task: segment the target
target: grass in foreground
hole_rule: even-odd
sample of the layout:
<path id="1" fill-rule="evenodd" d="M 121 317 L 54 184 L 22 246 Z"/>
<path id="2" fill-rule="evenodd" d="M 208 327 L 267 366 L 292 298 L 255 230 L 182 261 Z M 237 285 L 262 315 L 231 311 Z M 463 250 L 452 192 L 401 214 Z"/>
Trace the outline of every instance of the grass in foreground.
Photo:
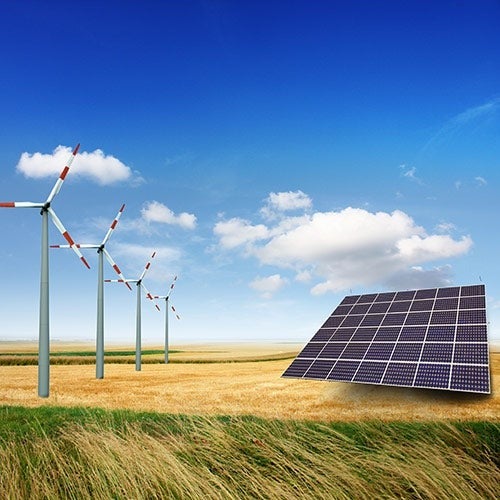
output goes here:
<path id="1" fill-rule="evenodd" d="M 500 454 L 500 430 L 498 425 L 486 422 L 438 423 L 343 423 L 325 424 L 309 422 L 270 420 L 253 417 L 203 417 L 90 409 L 44 407 L 33 409 L 0 406 L 0 490 L 5 498 L 261 498 L 277 499 L 304 498 L 500 498 L 500 476 L 498 458 Z"/>

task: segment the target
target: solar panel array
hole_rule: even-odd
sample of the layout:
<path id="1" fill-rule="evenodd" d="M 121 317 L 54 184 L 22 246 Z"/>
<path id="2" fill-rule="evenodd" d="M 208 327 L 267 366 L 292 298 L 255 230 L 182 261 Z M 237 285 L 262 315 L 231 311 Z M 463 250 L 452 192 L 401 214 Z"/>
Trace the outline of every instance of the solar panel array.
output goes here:
<path id="1" fill-rule="evenodd" d="M 490 393 L 490 380 L 485 291 L 484 285 L 452 287 L 346 296 L 323 325 L 284 373 L 284 377 L 363 383 L 396 386 L 426 388 L 483 393 Z"/>

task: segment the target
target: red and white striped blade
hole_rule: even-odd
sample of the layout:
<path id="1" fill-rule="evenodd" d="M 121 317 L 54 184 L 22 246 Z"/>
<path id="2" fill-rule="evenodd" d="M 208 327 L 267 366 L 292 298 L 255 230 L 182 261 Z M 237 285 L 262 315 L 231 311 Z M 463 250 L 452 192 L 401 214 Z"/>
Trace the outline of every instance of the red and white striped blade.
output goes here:
<path id="1" fill-rule="evenodd" d="M 54 198 L 59 192 L 60 190 L 72 163 L 79 149 L 80 145 L 81 144 L 77 144 L 69 158 L 66 165 L 63 169 L 61 173 L 47 199 L 45 203 L 51 203 Z"/>
<path id="2" fill-rule="evenodd" d="M 125 206 L 125 204 L 123 204 L 114 220 L 113 221 L 104 238 L 101 245 L 105 245 L 109 239 L 119 220 L 124 210 Z"/>
<path id="3" fill-rule="evenodd" d="M 73 250 L 77 255 L 85 266 L 90 269 L 90 267 L 88 263 L 81 253 L 77 246 L 64 226 L 51 207 L 50 206 L 47 210 L 52 219 L 52 220 L 57 228 Z"/>
<path id="4" fill-rule="evenodd" d="M 112 258 L 108 251 L 104 248 L 102 250 L 106 258 L 114 270 L 118 275 L 121 279 L 119 280 L 114 280 L 112 281 L 117 281 L 125 283 L 125 285 L 130 289 L 128 290 L 132 290 L 128 282 L 130 280 L 126 280 L 118 266 Z"/>
<path id="5" fill-rule="evenodd" d="M 101 247 L 99 245 L 91 244 L 75 244 L 77 248 L 84 249 L 97 249 Z M 50 248 L 66 248 L 64 249 L 71 248 L 71 246 L 69 245 L 50 245 Z"/>
<path id="6" fill-rule="evenodd" d="M 151 265 L 151 262 L 154 258 L 156 254 L 156 250 L 152 255 L 150 259 L 150 261 L 148 261 L 139 279 L 140 282 L 144 277 L 146 273 L 149 269 Z"/>
<path id="7" fill-rule="evenodd" d="M 173 280 L 170 286 L 170 288 L 167 295 L 167 298 L 169 298 L 174 288 L 175 284 L 177 280 L 177 275 L 175 275 Z"/>
<path id="8" fill-rule="evenodd" d="M 157 310 L 160 311 L 160 307 L 158 305 L 156 301 L 149 291 L 147 289 L 141 281 L 141 286 L 147 298 L 151 300 L 154 304 Z"/>
<path id="9" fill-rule="evenodd" d="M 171 308 L 175 315 L 178 320 L 180 320 L 181 319 L 179 315 L 177 314 L 176 310 L 172 304 L 171 307 Z"/>
<path id="10" fill-rule="evenodd" d="M 0 208 L 43 208 L 44 204 L 43 203 L 25 202 L 0 202 Z"/>

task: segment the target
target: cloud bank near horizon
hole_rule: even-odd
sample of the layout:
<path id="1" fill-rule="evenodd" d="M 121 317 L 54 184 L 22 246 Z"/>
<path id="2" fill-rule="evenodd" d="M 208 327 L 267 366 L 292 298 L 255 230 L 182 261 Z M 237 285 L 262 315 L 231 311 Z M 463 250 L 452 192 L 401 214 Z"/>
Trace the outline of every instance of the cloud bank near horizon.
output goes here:
<path id="1" fill-rule="evenodd" d="M 427 270 L 422 265 L 465 255 L 474 243 L 469 235 L 454 238 L 449 234 L 443 234 L 443 228 L 436 234 L 430 233 L 420 226 L 407 214 L 400 210 L 390 212 L 371 212 L 365 209 L 349 207 L 336 211 L 305 213 L 291 216 L 284 210 L 273 210 L 273 218 L 268 217 L 268 209 L 272 204 L 272 200 L 281 200 L 279 206 L 288 207 L 289 200 L 293 209 L 301 208 L 305 211 L 312 208 L 311 199 L 300 190 L 295 193 L 271 193 L 260 213 L 266 220 L 261 224 L 237 217 L 217 222 L 213 230 L 221 250 L 232 251 L 246 258 L 252 257 L 258 260 L 260 264 L 290 270 L 296 274 L 296 280 L 305 282 L 304 276 L 314 283 L 310 293 L 319 295 L 328 292 L 337 292 L 357 286 L 369 286 L 377 284 L 384 286 L 408 287 L 445 286 L 451 283 L 451 267 L 446 263 Z M 264 284 L 280 283 L 280 287 L 270 287 L 273 292 L 284 286 L 286 282 L 273 277 L 274 281 L 254 281 L 252 288 L 263 292 Z"/>

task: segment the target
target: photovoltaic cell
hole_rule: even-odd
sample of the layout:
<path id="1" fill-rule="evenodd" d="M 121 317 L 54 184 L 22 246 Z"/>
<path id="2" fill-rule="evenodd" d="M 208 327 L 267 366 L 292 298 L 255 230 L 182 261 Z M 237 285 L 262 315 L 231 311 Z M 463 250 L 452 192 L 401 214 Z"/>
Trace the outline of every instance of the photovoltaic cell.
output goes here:
<path id="1" fill-rule="evenodd" d="M 316 342 L 327 341 L 331 338 L 333 334 L 336 330 L 334 329 L 321 329 L 313 336 L 312 341 Z"/>
<path id="2" fill-rule="evenodd" d="M 360 363 L 359 361 L 349 361 L 339 360 L 334 366 L 332 370 L 328 376 L 328 379 L 333 380 L 350 381 L 355 374 Z"/>
<path id="3" fill-rule="evenodd" d="M 437 342 L 453 342 L 455 338 L 455 329 L 456 329 L 454 325 L 442 325 L 438 326 L 429 326 L 427 332 L 426 341 L 428 342 L 432 341 Z"/>
<path id="4" fill-rule="evenodd" d="M 346 296 L 283 374 L 284 377 L 427 388 L 484 393 L 490 393 L 490 379 L 485 290 L 484 285 L 463 286 Z"/>
<path id="5" fill-rule="evenodd" d="M 376 384 L 380 382 L 387 367 L 387 363 L 379 362 L 371 362 L 367 361 L 360 364 L 360 365 L 352 381 Z"/>
<path id="6" fill-rule="evenodd" d="M 437 289 L 421 289 L 423 290 L 418 290 L 415 295 L 415 300 L 420 299 L 434 299 L 436 295 Z"/>

